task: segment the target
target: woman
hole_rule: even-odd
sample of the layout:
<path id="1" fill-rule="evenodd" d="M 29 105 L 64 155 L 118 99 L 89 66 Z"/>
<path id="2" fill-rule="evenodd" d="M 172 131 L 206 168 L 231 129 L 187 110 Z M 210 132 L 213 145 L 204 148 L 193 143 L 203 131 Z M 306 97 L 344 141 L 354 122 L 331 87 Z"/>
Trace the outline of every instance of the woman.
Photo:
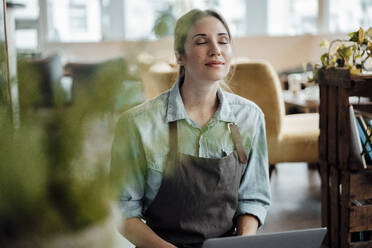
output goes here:
<path id="1" fill-rule="evenodd" d="M 174 44 L 177 60 L 180 66 L 180 77 L 172 89 L 126 112 L 119 122 L 113 145 L 112 158 L 112 169 L 124 167 L 125 183 L 121 196 L 121 206 L 125 219 L 122 234 L 137 247 L 199 247 L 206 238 L 233 235 L 248 235 L 255 234 L 259 226 L 263 224 L 270 201 L 266 139 L 263 113 L 254 103 L 235 95 L 222 91 L 219 85 L 227 75 L 232 55 L 230 31 L 224 19 L 216 12 L 209 10 L 204 11 L 192 10 L 180 18 L 176 23 Z M 145 224 L 141 219 L 147 220 Z"/>

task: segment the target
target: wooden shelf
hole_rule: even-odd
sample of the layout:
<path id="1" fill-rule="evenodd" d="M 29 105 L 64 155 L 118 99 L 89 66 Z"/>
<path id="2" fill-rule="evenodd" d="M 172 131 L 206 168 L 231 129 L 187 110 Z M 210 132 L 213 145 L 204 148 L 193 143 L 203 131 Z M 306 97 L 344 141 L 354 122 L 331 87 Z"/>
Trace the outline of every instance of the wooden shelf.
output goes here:
<path id="1" fill-rule="evenodd" d="M 350 75 L 349 70 L 332 68 L 320 71 L 319 75 L 320 95 L 320 126 L 319 149 L 322 186 L 322 225 L 328 227 L 328 234 L 324 245 L 328 247 L 337 248 L 357 247 L 363 248 L 372 247 L 372 235 L 365 235 L 365 240 L 357 242 L 352 237 L 352 233 L 359 232 L 368 232 L 372 231 L 372 189 L 372 165 L 364 166 L 357 158 L 352 156 L 351 149 L 351 129 L 349 107 L 350 107 L 349 96 L 367 97 L 367 102 L 363 102 L 352 105 L 354 109 L 372 114 L 372 75 Z"/>
<path id="2" fill-rule="evenodd" d="M 361 80 L 372 79 L 372 74 L 362 75 L 364 74 L 359 75 L 355 75 L 351 74 L 350 77 L 352 80 Z"/>
<path id="3" fill-rule="evenodd" d="M 350 248 L 361 248 L 372 247 L 372 241 L 368 241 L 366 242 L 357 242 L 353 243 L 355 242 L 350 243 Z"/>

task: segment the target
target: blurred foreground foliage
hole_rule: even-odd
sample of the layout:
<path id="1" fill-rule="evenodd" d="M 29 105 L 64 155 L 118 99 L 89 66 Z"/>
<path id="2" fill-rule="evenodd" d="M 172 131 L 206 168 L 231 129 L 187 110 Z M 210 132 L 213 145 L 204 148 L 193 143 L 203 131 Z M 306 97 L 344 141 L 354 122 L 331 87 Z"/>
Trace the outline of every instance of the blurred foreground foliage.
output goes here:
<path id="1" fill-rule="evenodd" d="M 101 120 L 115 111 L 116 97 L 126 79 L 130 77 L 123 59 L 104 63 L 96 73 L 93 81 L 89 82 L 89 89 L 85 88 L 77 90 L 73 103 L 66 103 L 66 95 L 60 86 L 55 89 L 53 106 L 48 108 L 38 108 L 36 103 L 40 101 L 41 93 L 37 86 L 38 74 L 30 67 L 25 66 L 19 71 L 20 109 L 21 122 L 18 128 L 14 127 L 5 107 L 0 106 L 0 241 L 0 247 L 2 242 L 24 239 L 28 237 L 45 239 L 59 233 L 67 233 L 81 230 L 97 222 L 104 220 L 110 212 L 112 203 L 117 193 L 118 186 L 122 177 L 121 172 L 109 173 L 107 163 L 104 159 L 98 159 L 93 163 L 84 156 L 84 148 L 88 129 L 91 124 Z"/>

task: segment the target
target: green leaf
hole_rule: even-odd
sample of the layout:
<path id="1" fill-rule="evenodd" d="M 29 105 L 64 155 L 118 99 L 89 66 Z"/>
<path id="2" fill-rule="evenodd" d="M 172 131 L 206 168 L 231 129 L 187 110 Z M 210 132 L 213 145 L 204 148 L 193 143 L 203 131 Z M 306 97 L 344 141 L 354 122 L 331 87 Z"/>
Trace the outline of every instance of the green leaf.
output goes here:
<path id="1" fill-rule="evenodd" d="M 325 54 L 321 55 L 321 59 L 320 57 L 323 66 L 327 66 L 329 63 L 329 54 L 327 53 L 323 53 Z"/>
<path id="2" fill-rule="evenodd" d="M 346 61 L 348 61 L 350 57 L 351 57 L 353 53 L 352 48 L 351 46 L 347 47 L 343 46 L 344 47 L 340 47 L 337 51 L 345 60 Z"/>
<path id="3" fill-rule="evenodd" d="M 328 41 L 329 40 L 323 39 L 320 45 L 320 47 L 326 48 L 328 50 L 330 45 Z"/>
<path id="4" fill-rule="evenodd" d="M 337 56 L 332 56 L 331 60 L 331 64 L 335 65 L 333 64 L 335 64 L 337 60 Z"/>
<path id="5" fill-rule="evenodd" d="M 367 39 L 368 38 L 372 40 L 372 27 L 370 27 L 366 32 Z"/>
<path id="6" fill-rule="evenodd" d="M 350 37 L 349 41 L 358 42 L 359 31 L 355 31 L 357 32 L 353 32 L 347 35 Z"/>
<path id="7" fill-rule="evenodd" d="M 356 41 L 360 44 L 362 44 L 364 40 L 365 35 L 364 30 L 360 27 L 359 31 L 358 32 L 358 41 Z"/>

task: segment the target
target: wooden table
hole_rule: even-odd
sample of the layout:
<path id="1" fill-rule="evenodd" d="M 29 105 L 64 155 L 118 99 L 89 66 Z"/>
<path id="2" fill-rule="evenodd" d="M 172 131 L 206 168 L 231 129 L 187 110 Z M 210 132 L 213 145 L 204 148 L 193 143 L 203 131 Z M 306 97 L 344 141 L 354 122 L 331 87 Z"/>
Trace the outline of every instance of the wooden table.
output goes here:
<path id="1" fill-rule="evenodd" d="M 285 103 L 286 111 L 287 114 L 300 113 L 313 113 L 318 112 L 319 106 L 319 97 L 309 97 L 309 95 L 304 91 L 306 90 L 302 90 L 296 94 L 294 94 L 290 91 L 288 90 L 284 90 L 283 93 L 283 98 Z"/>

